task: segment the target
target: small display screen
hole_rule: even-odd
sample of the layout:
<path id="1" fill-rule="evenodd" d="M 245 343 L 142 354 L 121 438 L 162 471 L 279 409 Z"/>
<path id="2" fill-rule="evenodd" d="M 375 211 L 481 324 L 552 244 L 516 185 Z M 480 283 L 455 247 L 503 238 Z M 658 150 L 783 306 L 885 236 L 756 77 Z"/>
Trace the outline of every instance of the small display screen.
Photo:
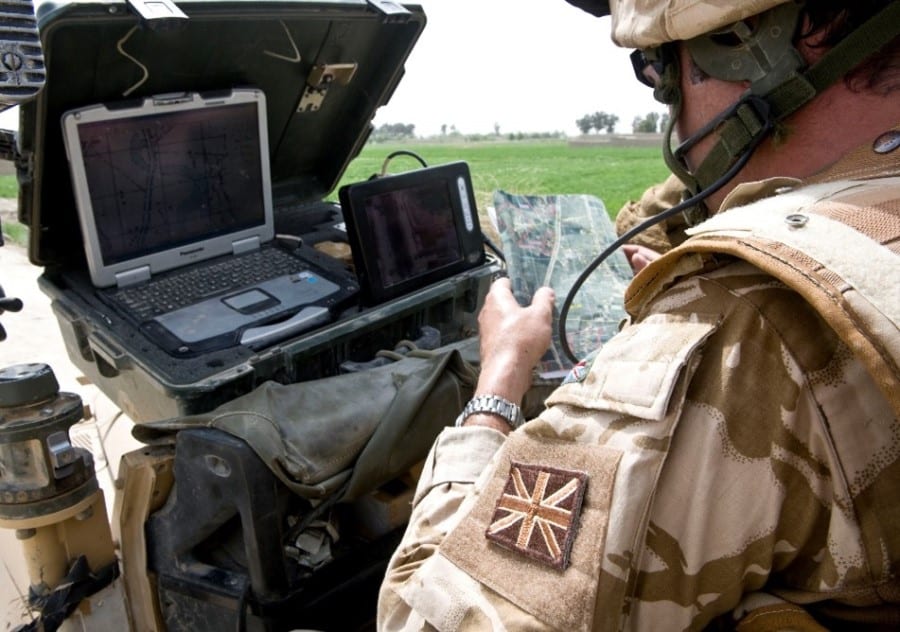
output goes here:
<path id="1" fill-rule="evenodd" d="M 371 232 L 371 237 L 381 280 L 385 287 L 390 287 L 458 262 L 463 256 L 454 216 L 448 183 L 444 181 L 436 181 L 373 195 L 365 200 L 364 209 Z"/>
<path id="2" fill-rule="evenodd" d="M 374 304 L 398 297 L 482 264 L 485 256 L 468 167 L 465 162 L 455 162 L 368 180 L 342 187 L 339 192 L 350 244 L 365 303 Z"/>

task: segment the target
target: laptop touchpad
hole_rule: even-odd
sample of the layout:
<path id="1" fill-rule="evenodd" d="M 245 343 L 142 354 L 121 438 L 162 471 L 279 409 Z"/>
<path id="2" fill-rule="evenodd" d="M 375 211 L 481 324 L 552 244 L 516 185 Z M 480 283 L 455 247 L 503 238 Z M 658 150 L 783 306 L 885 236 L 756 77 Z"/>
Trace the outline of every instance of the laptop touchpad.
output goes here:
<path id="1" fill-rule="evenodd" d="M 224 303 L 233 309 L 243 314 L 251 314 L 277 305 L 280 302 L 272 296 L 258 289 L 252 289 L 223 299 Z"/>

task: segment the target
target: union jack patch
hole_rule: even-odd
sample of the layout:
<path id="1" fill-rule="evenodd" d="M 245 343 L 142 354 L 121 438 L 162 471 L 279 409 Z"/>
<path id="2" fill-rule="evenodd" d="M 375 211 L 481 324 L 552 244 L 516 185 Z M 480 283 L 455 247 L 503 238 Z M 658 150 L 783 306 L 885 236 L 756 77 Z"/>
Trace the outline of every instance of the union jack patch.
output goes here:
<path id="1" fill-rule="evenodd" d="M 588 479 L 587 473 L 544 466 L 512 462 L 508 478 L 486 533 L 487 538 L 498 545 L 560 570 L 565 570 L 569 564 L 569 556 L 578 527 L 578 523 Z"/>

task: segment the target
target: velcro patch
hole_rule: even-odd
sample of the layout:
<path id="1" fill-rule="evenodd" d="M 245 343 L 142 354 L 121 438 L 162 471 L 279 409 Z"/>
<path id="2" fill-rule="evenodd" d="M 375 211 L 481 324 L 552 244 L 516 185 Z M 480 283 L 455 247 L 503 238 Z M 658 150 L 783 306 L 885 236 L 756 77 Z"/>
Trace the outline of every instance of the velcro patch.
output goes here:
<path id="1" fill-rule="evenodd" d="M 530 465 L 512 461 L 509 475 L 485 535 L 491 541 L 503 547 L 560 570 L 565 570 L 569 563 L 569 556 L 576 534 L 588 479 L 587 473 L 537 465 Z"/>

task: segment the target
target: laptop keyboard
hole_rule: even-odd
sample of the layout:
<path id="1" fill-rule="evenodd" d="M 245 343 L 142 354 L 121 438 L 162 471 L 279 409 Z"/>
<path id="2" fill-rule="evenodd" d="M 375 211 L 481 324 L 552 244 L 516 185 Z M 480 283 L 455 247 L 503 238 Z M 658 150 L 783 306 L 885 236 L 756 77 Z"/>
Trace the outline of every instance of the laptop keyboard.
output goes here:
<path id="1" fill-rule="evenodd" d="M 230 257 L 220 262 L 206 263 L 199 267 L 182 270 L 152 279 L 148 282 L 111 291 L 111 297 L 118 301 L 141 322 L 199 302 L 210 297 L 227 292 L 237 292 L 246 287 L 277 277 L 306 271 L 310 268 L 301 260 L 277 248 L 263 248 L 243 255 Z"/>

